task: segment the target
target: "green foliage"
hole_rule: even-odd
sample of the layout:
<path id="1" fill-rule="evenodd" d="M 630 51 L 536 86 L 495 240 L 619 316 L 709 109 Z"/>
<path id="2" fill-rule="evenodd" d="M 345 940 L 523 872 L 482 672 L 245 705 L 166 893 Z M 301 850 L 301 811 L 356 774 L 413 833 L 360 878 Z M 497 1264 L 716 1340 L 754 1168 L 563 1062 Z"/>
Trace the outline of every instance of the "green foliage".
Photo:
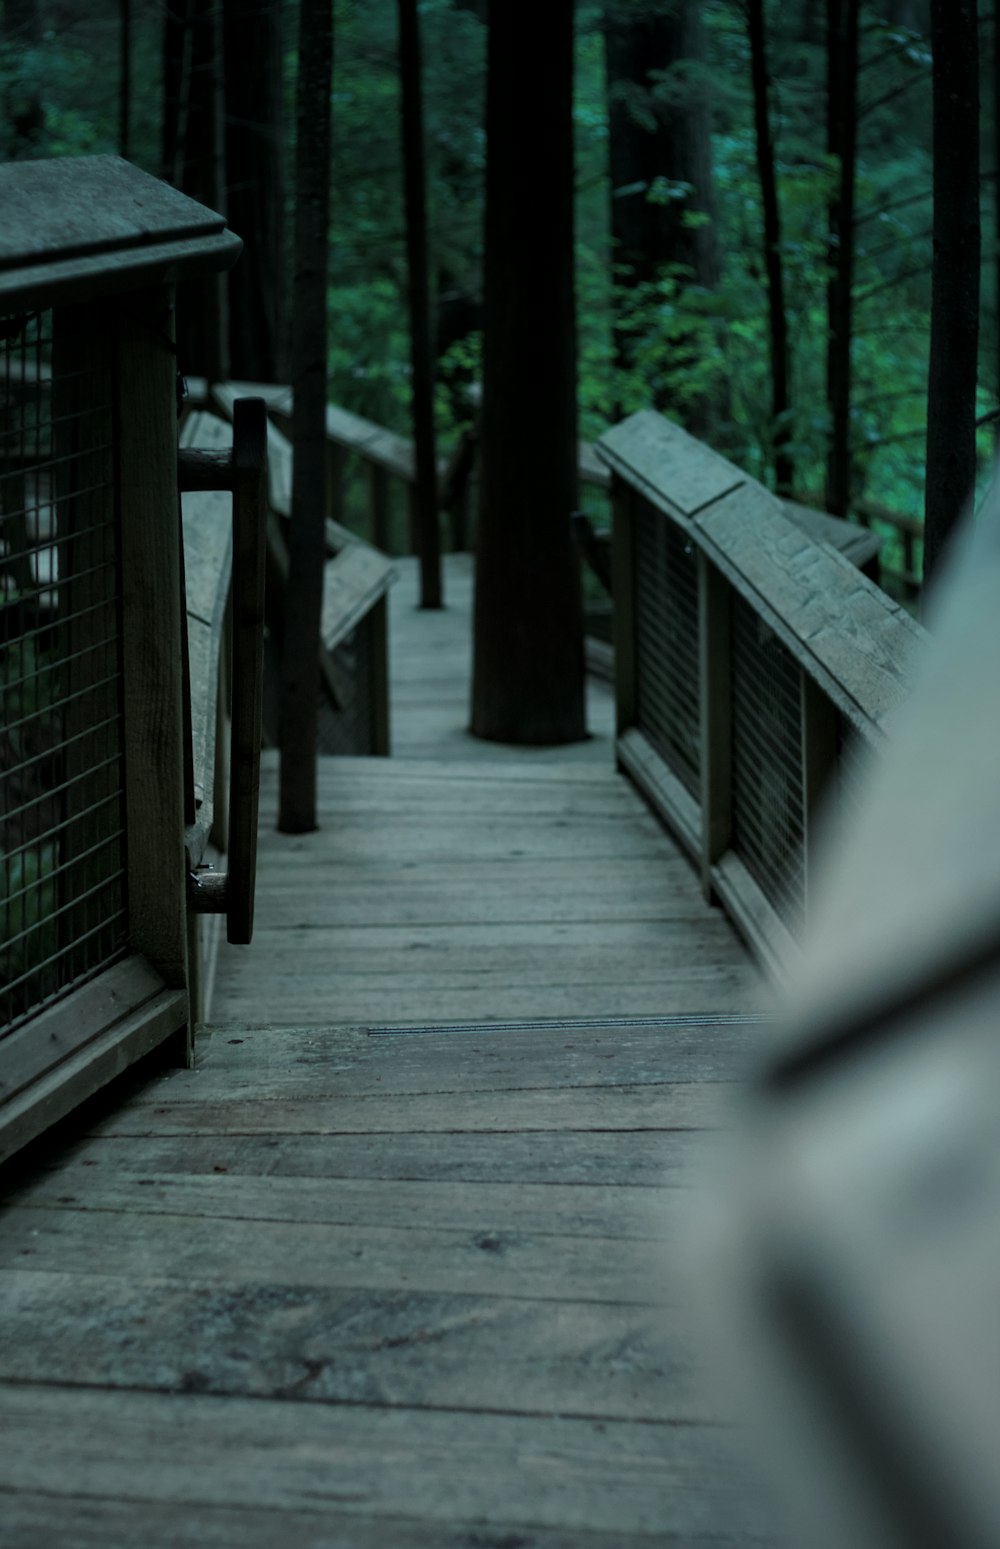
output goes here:
<path id="1" fill-rule="evenodd" d="M 717 288 L 706 291 L 677 263 L 637 287 L 614 265 L 609 243 L 608 120 L 602 22 L 608 6 L 620 19 L 662 15 L 664 0 L 579 0 L 576 103 L 579 391 L 582 435 L 595 436 L 618 414 L 657 400 L 682 418 L 696 418 L 707 400 L 718 405 L 712 435 L 725 452 L 762 477 L 770 465 L 769 371 L 764 262 L 744 11 L 734 0 L 701 0 L 709 50 L 705 61 L 652 73 L 652 86 L 618 84 L 638 122 L 647 121 L 656 98 L 679 100 L 700 75 L 711 83 L 716 204 L 724 266 Z M 878 0 L 864 0 L 862 35 L 853 416 L 857 495 L 911 515 L 920 514 L 928 353 L 931 179 L 929 50 L 922 36 L 881 22 Z M 392 0 L 336 0 L 330 377 L 337 400 L 399 431 L 408 429 L 408 352 L 395 5 Z M 791 446 L 802 496 L 820 498 L 826 449 L 827 208 L 839 171 L 825 151 L 823 9 L 769 0 L 768 27 L 792 362 Z M 479 374 L 486 33 L 478 8 L 452 0 L 422 0 L 430 230 L 443 330 L 437 414 L 445 445 L 472 416 L 466 388 Z M 0 88 L 9 107 L 34 90 L 44 106 L 44 132 L 33 154 L 74 154 L 115 149 L 118 6 L 114 0 L 66 11 L 38 50 L 7 41 L 0 46 Z M 133 146 L 140 163 L 155 169 L 159 128 L 160 8 L 155 0 L 133 0 Z M 1000 327 L 988 285 L 984 413 L 1000 390 Z M 665 174 L 654 178 L 644 194 L 654 205 L 684 208 L 693 190 Z M 611 341 L 614 313 L 628 342 L 628 364 L 619 370 Z M 693 207 L 682 218 L 689 231 L 712 219 Z M 294 41 L 294 0 L 287 0 L 287 39 Z M 294 81 L 294 48 L 285 53 L 289 91 Z M 24 153 L 8 132 L 7 154 Z"/>

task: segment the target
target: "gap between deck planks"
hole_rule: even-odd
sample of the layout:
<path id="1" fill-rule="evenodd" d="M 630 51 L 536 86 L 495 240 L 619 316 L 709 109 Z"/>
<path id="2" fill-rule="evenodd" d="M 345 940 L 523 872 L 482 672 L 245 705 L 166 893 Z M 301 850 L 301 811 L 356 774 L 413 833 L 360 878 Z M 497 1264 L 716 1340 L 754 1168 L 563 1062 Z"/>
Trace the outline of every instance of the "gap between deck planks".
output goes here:
<path id="1" fill-rule="evenodd" d="M 200 1068 L 133 1085 L 118 1101 L 94 1105 L 27 1180 L 10 1174 L 0 1251 L 0 1421 L 10 1439 L 0 1456 L 6 1544 L 220 1544 L 252 1508 L 257 1542 L 472 1548 L 512 1543 L 536 1549 L 635 1549 L 653 1542 L 713 1546 L 766 1542 L 762 1516 L 747 1494 L 738 1449 L 703 1381 L 684 1294 L 685 1223 L 714 1122 L 766 1028 L 712 1024 L 370 1036 L 355 1028 L 220 1030 L 203 1043 Z M 355 1125 L 359 1107 L 394 1125 L 390 1134 Z"/>

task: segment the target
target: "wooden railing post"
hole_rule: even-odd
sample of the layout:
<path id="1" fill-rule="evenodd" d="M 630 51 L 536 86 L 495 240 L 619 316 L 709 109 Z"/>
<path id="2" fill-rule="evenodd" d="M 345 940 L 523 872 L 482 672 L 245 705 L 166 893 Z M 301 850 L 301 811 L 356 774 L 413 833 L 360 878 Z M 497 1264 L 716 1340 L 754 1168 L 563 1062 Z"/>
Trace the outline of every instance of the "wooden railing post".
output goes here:
<path id="1" fill-rule="evenodd" d="M 373 461 L 367 461 L 372 526 L 371 531 L 373 545 L 384 553 L 390 553 L 390 505 L 387 469 Z"/>
<path id="2" fill-rule="evenodd" d="M 614 603 L 613 625 L 614 635 L 615 665 L 616 729 L 619 738 L 636 722 L 635 566 L 634 537 L 634 497 L 630 486 L 616 474 L 612 481 L 612 571 Z"/>
<path id="3" fill-rule="evenodd" d="M 334 441 L 328 438 L 326 444 L 327 466 L 327 516 L 340 524 L 344 522 L 344 498 L 346 454 L 343 448 Z"/>
<path id="4" fill-rule="evenodd" d="M 713 897 L 712 869 L 729 847 L 732 829 L 731 751 L 732 729 L 731 672 L 731 609 L 730 588 L 719 571 L 700 550 L 698 556 L 699 628 L 699 665 L 701 804 L 701 869 L 703 893 L 709 903 Z"/>

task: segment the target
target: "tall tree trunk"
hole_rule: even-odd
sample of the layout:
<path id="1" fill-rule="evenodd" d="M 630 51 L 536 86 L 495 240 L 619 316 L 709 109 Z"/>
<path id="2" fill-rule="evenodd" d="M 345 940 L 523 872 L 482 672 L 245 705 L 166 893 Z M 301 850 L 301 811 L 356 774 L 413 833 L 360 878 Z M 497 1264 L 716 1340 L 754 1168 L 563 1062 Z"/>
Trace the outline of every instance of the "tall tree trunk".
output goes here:
<path id="1" fill-rule="evenodd" d="M 925 579 L 934 573 L 952 530 L 974 490 L 976 471 L 976 408 L 981 238 L 979 178 L 979 84 L 976 0 L 931 0 L 930 25 L 932 55 L 934 186 L 933 215 L 933 250 L 924 555 Z"/>
<path id="2" fill-rule="evenodd" d="M 781 245 L 781 223 L 769 107 L 769 77 L 763 0 L 747 0 L 747 20 L 750 44 L 757 162 L 763 209 L 765 256 L 769 305 L 769 336 L 772 398 L 773 456 L 777 491 L 783 495 L 791 495 L 794 469 L 787 448 L 791 433 L 787 421 L 790 404 L 789 381 L 789 344 Z"/>
<path id="3" fill-rule="evenodd" d="M 606 5 L 603 24 L 607 65 L 612 238 L 618 295 L 652 284 L 672 265 L 681 282 L 714 291 L 721 275 L 722 261 L 715 211 L 709 105 L 704 82 L 705 36 L 699 0 L 684 0 L 659 16 L 636 12 L 618 2 Z M 710 399 L 686 400 L 683 414 L 669 385 L 669 364 L 663 380 L 651 383 L 653 401 L 658 408 L 680 414 L 694 433 L 709 433 L 721 406 Z M 629 370 L 632 336 L 625 326 L 618 306 L 615 330 L 616 359 L 619 370 Z M 691 187 L 686 197 L 659 201 L 648 197 L 657 179 Z M 708 217 L 707 223 L 688 221 L 689 214 Z M 671 72 L 667 90 L 660 84 L 664 72 Z M 683 339 L 674 345 L 683 354 Z"/>
<path id="4" fill-rule="evenodd" d="M 399 0 L 399 49 L 402 98 L 402 142 L 406 211 L 411 361 L 411 411 L 414 433 L 416 468 L 415 498 L 416 532 L 419 552 L 422 608 L 441 608 L 442 592 L 437 492 L 437 467 L 434 420 L 434 350 L 432 336 L 428 247 L 421 49 L 416 0 Z"/>
<path id="5" fill-rule="evenodd" d="M 847 516 L 852 486 L 852 461 L 850 435 L 851 359 L 853 320 L 854 232 L 857 137 L 857 82 L 859 55 L 859 0 L 827 0 L 828 132 L 828 150 L 838 165 L 838 186 L 829 208 L 829 255 L 827 369 L 827 399 L 830 424 L 826 476 L 826 508 L 831 514 Z"/>
<path id="6" fill-rule="evenodd" d="M 316 828 L 317 713 L 319 694 L 319 644 L 324 575 L 327 466 L 326 430 L 328 305 L 327 300 L 329 238 L 333 24 L 331 0 L 300 0 L 299 56 L 296 108 L 296 187 L 292 329 L 293 442 L 294 454 L 287 602 L 282 659 L 282 689 L 279 726 L 281 754 L 278 828 L 285 832 L 305 832 Z"/>
<path id="7" fill-rule="evenodd" d="M 585 737 L 584 678 L 580 585 L 570 520 L 577 501 L 572 91 L 574 0 L 548 0 L 540 27 L 536 0 L 491 0 L 488 62 L 484 368 L 481 500 L 477 550 L 472 731 L 483 738 L 526 744 L 560 744 Z"/>
<path id="8" fill-rule="evenodd" d="M 119 132 L 118 136 L 119 154 L 123 159 L 128 159 L 130 151 L 132 19 L 131 0 L 120 0 L 119 77 Z"/>
<path id="9" fill-rule="evenodd" d="M 3 39 L 13 60 L 20 56 L 29 62 L 23 79 L 12 79 L 7 82 L 5 104 L 8 127 L 8 155 L 11 159 L 30 158 L 39 154 L 45 127 L 45 114 L 39 86 L 40 55 L 43 39 L 43 25 L 39 0 L 4 0 L 2 12 Z"/>
<path id="10" fill-rule="evenodd" d="M 163 17 L 162 58 L 163 106 L 161 151 L 161 177 L 179 187 L 181 176 L 181 156 L 184 139 L 185 106 L 189 91 L 190 55 L 189 0 L 166 0 Z"/>
<path id="11" fill-rule="evenodd" d="M 267 382 L 286 382 L 289 368 L 287 336 L 285 230 L 286 226 L 284 165 L 281 0 L 223 0 L 227 189 L 227 214 L 232 229 L 246 241 L 243 254 L 229 275 L 231 371 L 240 380 Z"/>
<path id="12" fill-rule="evenodd" d="M 187 0 L 183 24 L 187 33 L 177 118 L 180 131 L 179 157 L 175 155 L 175 183 L 187 194 L 213 210 L 225 209 L 223 154 L 221 47 L 219 16 L 215 0 Z M 206 376 L 211 382 L 228 378 L 225 276 L 209 275 L 182 281 L 178 291 L 177 320 L 177 346 L 181 370 Z M 167 60 L 164 69 L 175 69 L 175 61 Z M 167 28 L 176 25 L 176 18 L 167 17 Z"/>

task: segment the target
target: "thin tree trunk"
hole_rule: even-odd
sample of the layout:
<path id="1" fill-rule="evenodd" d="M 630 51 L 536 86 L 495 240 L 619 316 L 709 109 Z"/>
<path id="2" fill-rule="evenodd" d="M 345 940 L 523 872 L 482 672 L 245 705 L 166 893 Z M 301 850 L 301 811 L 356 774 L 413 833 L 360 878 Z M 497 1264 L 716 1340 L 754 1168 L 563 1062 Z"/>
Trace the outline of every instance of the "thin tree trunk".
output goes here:
<path id="1" fill-rule="evenodd" d="M 6 90 L 6 113 L 10 138 L 8 153 L 11 159 L 30 158 L 38 155 L 45 128 L 45 112 L 38 84 L 36 63 L 24 83 L 9 80 Z M 15 56 L 22 50 L 38 60 L 43 42 L 43 25 L 39 0 L 4 0 L 2 11 L 2 28 L 4 40 Z"/>
<path id="2" fill-rule="evenodd" d="M 434 352 L 432 336 L 428 247 L 421 49 L 416 0 L 399 0 L 399 48 L 402 100 L 402 142 L 406 212 L 411 360 L 411 413 L 414 432 L 416 463 L 415 506 L 421 582 L 421 607 L 434 609 L 443 606 L 437 497 L 437 467 L 434 420 Z"/>
<path id="3" fill-rule="evenodd" d="M 286 228 L 284 159 L 281 0 L 223 0 L 225 79 L 227 214 L 231 228 L 247 242 L 242 256 L 229 275 L 231 369 L 238 379 L 254 382 L 282 382 L 288 379 Z"/>
<path id="4" fill-rule="evenodd" d="M 188 67 L 183 73 L 183 92 L 178 120 L 183 126 L 177 186 L 210 209 L 224 210 L 223 144 L 220 18 L 215 0 L 189 0 L 186 18 Z M 227 351 L 226 285 L 224 276 L 212 274 L 182 281 L 178 288 L 177 317 L 177 346 L 181 370 L 206 376 L 211 381 L 226 380 L 229 374 Z"/>
<path id="5" fill-rule="evenodd" d="M 296 186 L 292 346 L 293 426 L 294 455 L 286 618 L 282 658 L 282 690 L 279 726 L 281 754 L 278 828 L 284 832 L 305 832 L 316 828 L 317 715 L 319 692 L 319 639 L 324 577 L 327 464 L 326 427 L 327 375 L 327 297 L 330 197 L 331 105 L 333 25 L 331 0 L 300 0 L 299 59 L 296 107 Z"/>
<path id="6" fill-rule="evenodd" d="M 184 106 L 189 92 L 188 77 L 190 69 L 190 31 L 188 23 L 189 0 L 166 0 L 163 21 L 163 49 L 162 58 L 163 106 L 161 152 L 161 177 L 178 187 L 181 179 L 181 151 L 184 141 Z"/>
<path id="7" fill-rule="evenodd" d="M 976 399 L 980 284 L 979 101 L 977 14 L 975 0 L 932 0 L 930 9 L 933 89 L 934 202 L 933 209 L 933 250 L 924 555 L 925 580 L 934 573 L 954 527 L 974 491 L 976 472 Z"/>
<path id="8" fill-rule="evenodd" d="M 854 232 L 857 144 L 857 83 L 859 44 L 859 0 L 828 0 L 827 47 L 828 75 L 828 150 L 838 163 L 838 186 L 829 210 L 830 273 L 828 287 L 827 395 L 830 424 L 826 478 L 826 507 L 831 514 L 847 516 L 852 490 L 852 462 L 850 432 L 854 257 Z"/>
<path id="9" fill-rule="evenodd" d="M 747 17 L 751 56 L 757 162 L 763 209 L 766 272 L 769 303 L 769 338 L 772 396 L 773 455 L 777 491 L 789 496 L 793 483 L 793 463 L 786 449 L 791 434 L 787 421 L 790 404 L 789 383 L 789 345 L 781 245 L 781 223 L 769 107 L 769 81 L 763 0 L 747 0 Z"/>
<path id="10" fill-rule="evenodd" d="M 130 153 L 131 95 L 131 43 L 132 19 L 131 0 L 120 0 L 120 51 L 119 104 L 119 155 L 126 160 Z"/>
<path id="11" fill-rule="evenodd" d="M 621 7 L 621 0 L 608 0 L 603 21 L 607 79 L 612 240 L 616 282 L 615 353 L 619 372 L 631 369 L 634 335 L 624 324 L 630 293 L 657 282 L 669 265 L 682 289 L 689 283 L 711 292 L 718 284 L 723 265 L 715 209 L 709 103 L 704 83 L 705 35 L 699 0 L 686 0 L 656 16 Z M 670 354 L 683 360 L 667 360 L 661 377 L 648 382 L 653 405 L 682 419 L 694 434 L 711 434 L 717 420 L 729 414 L 724 389 L 694 398 L 676 390 L 676 380 L 691 346 L 675 338 Z M 648 195 L 657 178 L 690 187 L 684 199 L 652 200 Z M 669 73 L 669 92 L 658 90 L 660 78 Z M 689 222 L 690 213 L 709 219 Z"/>
<path id="12" fill-rule="evenodd" d="M 481 502 L 477 549 L 472 730 L 482 738 L 525 744 L 560 744 L 585 737 L 583 641 L 579 573 L 572 539 L 571 515 L 577 503 L 572 98 L 573 66 L 573 0 L 547 0 L 542 27 L 536 0 L 491 0 L 488 67 L 484 366 Z"/>

